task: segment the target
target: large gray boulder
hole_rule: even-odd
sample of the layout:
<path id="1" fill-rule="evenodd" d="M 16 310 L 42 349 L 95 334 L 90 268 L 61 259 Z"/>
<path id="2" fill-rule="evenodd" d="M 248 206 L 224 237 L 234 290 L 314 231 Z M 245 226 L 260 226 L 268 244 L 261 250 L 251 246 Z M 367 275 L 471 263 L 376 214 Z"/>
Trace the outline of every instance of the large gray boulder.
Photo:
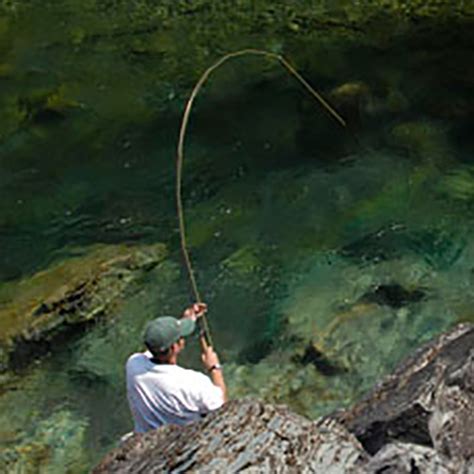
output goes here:
<path id="1" fill-rule="evenodd" d="M 367 456 L 358 441 L 335 421 L 327 420 L 320 426 L 309 420 L 293 413 L 283 406 L 274 406 L 253 400 L 230 401 L 224 408 L 208 416 L 205 420 L 185 427 L 169 426 L 141 435 L 135 435 L 121 447 L 110 453 L 93 472 L 98 473 L 144 472 L 151 473 L 171 472 L 175 473 L 194 472 L 212 473 L 235 472 L 295 472 L 357 473 L 362 472 L 361 467 L 367 461 Z"/>
<path id="2" fill-rule="evenodd" d="M 392 442 L 396 442 L 399 452 L 400 442 L 413 444 L 429 448 L 456 466 L 456 472 L 466 472 L 469 467 L 474 468 L 474 327 L 470 325 L 459 325 L 448 333 L 442 335 L 419 349 L 402 363 L 393 373 L 377 386 L 362 400 L 350 409 L 333 416 L 358 438 L 369 454 L 376 454 Z"/>
<path id="3" fill-rule="evenodd" d="M 474 325 L 460 325 L 421 348 L 355 406 L 314 422 L 293 413 L 285 407 L 272 405 L 253 400 L 235 400 L 202 421 L 185 427 L 167 426 L 142 435 L 136 434 L 119 447 L 107 455 L 95 469 L 95 473 L 181 472 L 222 473 L 246 472 L 291 473 L 422 473 L 431 474 L 474 473 Z"/>

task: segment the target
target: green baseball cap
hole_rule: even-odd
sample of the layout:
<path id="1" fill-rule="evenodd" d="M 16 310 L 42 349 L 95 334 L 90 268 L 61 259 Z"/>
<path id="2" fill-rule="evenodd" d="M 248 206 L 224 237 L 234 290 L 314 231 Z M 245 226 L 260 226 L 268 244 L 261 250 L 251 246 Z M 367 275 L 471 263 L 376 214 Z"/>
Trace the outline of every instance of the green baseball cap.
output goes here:
<path id="1" fill-rule="evenodd" d="M 163 316 L 150 321 L 147 325 L 145 330 L 144 341 L 147 347 L 151 352 L 156 353 L 167 350 L 172 344 L 178 341 L 181 337 L 185 337 L 191 335 L 195 328 L 195 321 L 187 318 L 179 319 L 169 316 Z"/>

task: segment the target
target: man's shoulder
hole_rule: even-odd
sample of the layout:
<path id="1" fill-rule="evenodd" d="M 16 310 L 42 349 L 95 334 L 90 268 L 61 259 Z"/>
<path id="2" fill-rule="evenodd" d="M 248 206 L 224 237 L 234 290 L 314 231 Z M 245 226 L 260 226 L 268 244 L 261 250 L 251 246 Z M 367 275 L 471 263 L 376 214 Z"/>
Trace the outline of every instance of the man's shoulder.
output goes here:
<path id="1" fill-rule="evenodd" d="M 131 354 L 128 358 L 128 360 L 133 360 L 138 359 L 149 358 L 148 356 L 147 358 L 146 352 L 138 352 Z"/>
<path id="2" fill-rule="evenodd" d="M 128 367 L 145 364 L 150 362 L 150 358 L 147 354 L 147 352 L 138 352 L 130 355 L 127 360 L 126 365 Z"/>

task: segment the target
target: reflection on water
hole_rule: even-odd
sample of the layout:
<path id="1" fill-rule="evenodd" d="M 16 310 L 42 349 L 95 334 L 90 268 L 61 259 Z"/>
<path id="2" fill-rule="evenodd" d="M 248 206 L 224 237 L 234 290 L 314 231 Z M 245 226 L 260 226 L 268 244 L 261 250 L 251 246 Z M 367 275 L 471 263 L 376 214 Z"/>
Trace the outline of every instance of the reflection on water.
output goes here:
<path id="1" fill-rule="evenodd" d="M 474 190 L 473 143 L 468 124 L 472 114 L 472 68 L 461 43 L 458 50 L 401 44 L 384 52 L 349 41 L 314 46 L 314 57 L 325 57 L 320 73 L 308 60 L 308 73 L 349 119 L 349 130 L 341 130 L 290 80 L 267 65 L 258 67 L 251 60 L 229 66 L 205 91 L 192 118 L 185 167 L 184 185 L 189 241 L 200 287 L 211 308 L 210 317 L 216 343 L 225 363 L 231 397 L 250 395 L 289 405 L 312 418 L 352 402 L 412 349 L 457 321 L 472 320 L 474 245 L 471 236 Z M 100 242 L 166 242 L 172 256 L 151 273 L 137 292 L 127 294 L 111 321 L 98 323 L 84 334 L 58 344 L 50 356 L 2 384 L 0 402 L 0 440 L 3 450 L 0 465 L 17 473 L 35 464 L 40 472 L 84 472 L 132 426 L 124 394 L 123 365 L 128 355 L 139 348 L 144 322 L 160 313 L 178 314 L 188 303 L 187 284 L 181 271 L 174 205 L 174 152 L 183 93 L 164 82 L 152 83 L 137 58 L 132 70 L 126 60 L 117 64 L 116 76 L 135 74 L 133 82 L 117 86 L 137 107 L 124 111 L 105 83 L 107 63 L 96 70 L 95 88 L 86 89 L 64 47 L 56 46 L 60 59 L 44 51 L 40 57 L 17 53 L 16 62 L 29 103 L 17 111 L 30 114 L 30 123 L 3 137 L 0 182 L 0 279 L 13 282 L 75 253 L 73 248 Z M 52 73 L 64 62 L 64 75 L 78 74 L 77 82 L 58 88 Z M 129 98 L 138 83 L 160 90 L 160 96 Z M 191 340 L 184 363 L 198 367 L 197 345 Z M 86 31 L 74 30 L 71 41 L 80 49 Z M 261 80 L 239 79 L 248 70 L 263 74 Z M 12 80 L 6 81 L 8 95 L 21 96 Z M 63 39 L 60 23 L 49 42 Z M 103 59 L 108 54 L 100 49 L 100 37 L 93 51 Z M 50 60 L 54 70 L 39 74 Z M 302 55 L 290 46 L 288 57 Z M 30 35 L 41 35 L 37 24 Z M 91 65 L 99 64 L 90 51 Z"/>

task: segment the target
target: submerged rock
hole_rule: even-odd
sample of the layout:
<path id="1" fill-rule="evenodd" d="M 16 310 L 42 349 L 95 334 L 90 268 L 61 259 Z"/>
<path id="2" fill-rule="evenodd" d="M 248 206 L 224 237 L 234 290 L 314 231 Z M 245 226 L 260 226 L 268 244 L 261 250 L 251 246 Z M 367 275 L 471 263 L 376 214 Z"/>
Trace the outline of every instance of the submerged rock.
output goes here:
<path id="1" fill-rule="evenodd" d="M 67 410 L 61 410 L 56 412 L 50 417 L 30 427 L 30 432 L 23 437 L 15 433 L 15 437 L 7 448 L 2 450 L 0 457 L 0 471 L 5 473 L 22 472 L 85 472 L 87 468 L 87 459 L 82 457 L 81 445 L 83 444 L 87 427 L 85 422 Z"/>
<path id="2" fill-rule="evenodd" d="M 338 86 L 331 91 L 329 95 L 333 104 L 346 120 L 353 122 L 357 121 L 360 115 L 362 108 L 368 103 L 370 96 L 370 90 L 367 84 L 360 82 L 349 82 Z"/>
<path id="3" fill-rule="evenodd" d="M 95 247 L 83 257 L 73 258 L 34 275 L 14 286 L 3 287 L 0 296 L 0 372 L 12 368 L 19 367 L 29 362 L 31 357 L 47 352 L 54 340 L 80 328 L 110 312 L 111 306 L 121 298 L 132 283 L 136 281 L 165 258 L 167 250 L 163 244 L 136 247 L 122 246 L 101 246 Z"/>
<path id="4" fill-rule="evenodd" d="M 465 165 L 463 164 L 452 169 L 444 175 L 439 186 L 440 193 L 449 198 L 458 202 L 464 202 L 471 203 L 474 198 L 474 167 L 471 165 Z"/>
<path id="5" fill-rule="evenodd" d="M 364 294 L 362 298 L 366 301 L 389 306 L 393 308 L 400 308 L 408 304 L 419 302 L 424 298 L 425 294 L 422 289 L 406 289 L 397 283 L 391 283 L 389 284 L 384 284 L 376 286 L 373 290 Z"/>
<path id="6" fill-rule="evenodd" d="M 446 161 L 450 158 L 449 153 L 449 148 L 447 145 L 446 130 L 435 122 L 426 121 L 421 121 L 401 122 L 392 127 L 388 138 L 391 143 L 398 148 L 405 151 L 408 155 L 426 160 L 432 163 L 441 163 Z"/>
<path id="7" fill-rule="evenodd" d="M 293 413 L 286 408 L 247 399 L 229 402 L 224 408 L 210 415 L 204 420 L 185 427 L 167 426 L 142 435 L 137 434 L 106 456 L 93 472 L 97 473 L 114 472 L 129 473 L 140 472 L 269 472 L 422 473 L 470 472 L 474 467 L 474 325 L 460 325 L 421 348 L 404 362 L 363 400 L 352 408 L 318 420 L 314 422 Z"/>
<path id="8" fill-rule="evenodd" d="M 316 369 L 322 374 L 328 376 L 336 375 L 347 371 L 347 369 L 336 362 L 329 359 L 320 348 L 317 347 L 314 343 L 310 343 L 306 348 L 302 357 L 298 359 L 302 364 L 313 364 Z"/>

